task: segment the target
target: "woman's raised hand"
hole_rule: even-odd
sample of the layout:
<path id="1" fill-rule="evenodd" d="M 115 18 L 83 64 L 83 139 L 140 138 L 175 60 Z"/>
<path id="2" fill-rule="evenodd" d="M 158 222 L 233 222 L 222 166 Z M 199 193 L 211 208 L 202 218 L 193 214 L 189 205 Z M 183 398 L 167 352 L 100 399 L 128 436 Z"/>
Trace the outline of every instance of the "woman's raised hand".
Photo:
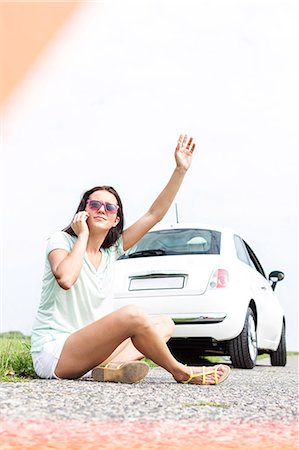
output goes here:
<path id="1" fill-rule="evenodd" d="M 175 151 L 175 156 L 177 167 L 182 168 L 186 170 L 188 170 L 191 164 L 192 159 L 192 155 L 194 151 L 195 147 L 195 144 L 192 137 L 189 138 L 187 135 L 183 135 L 181 134 L 178 141 Z"/>
<path id="2" fill-rule="evenodd" d="M 89 234 L 89 230 L 88 226 L 86 222 L 89 216 L 88 212 L 84 211 L 79 211 L 79 212 L 75 214 L 73 221 L 71 225 L 71 226 L 73 230 L 76 234 L 78 236 L 84 234 L 90 235 Z"/>

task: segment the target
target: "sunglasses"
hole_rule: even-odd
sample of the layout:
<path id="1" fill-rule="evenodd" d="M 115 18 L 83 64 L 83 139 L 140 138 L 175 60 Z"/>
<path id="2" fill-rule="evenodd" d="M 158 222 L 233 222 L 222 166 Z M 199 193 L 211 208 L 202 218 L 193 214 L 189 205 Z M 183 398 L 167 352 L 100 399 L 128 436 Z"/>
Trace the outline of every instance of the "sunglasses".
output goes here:
<path id="1" fill-rule="evenodd" d="M 105 212 L 108 214 L 116 214 L 119 208 L 119 206 L 111 203 L 95 200 L 88 199 L 86 202 L 90 209 L 95 211 L 99 211 L 102 206 L 104 206 Z"/>

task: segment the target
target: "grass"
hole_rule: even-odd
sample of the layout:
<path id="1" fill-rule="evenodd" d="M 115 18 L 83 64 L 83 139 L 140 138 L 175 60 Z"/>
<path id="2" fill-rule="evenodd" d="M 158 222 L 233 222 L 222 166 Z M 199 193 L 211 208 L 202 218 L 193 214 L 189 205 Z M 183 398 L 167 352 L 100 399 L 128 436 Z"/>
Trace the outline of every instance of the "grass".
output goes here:
<path id="1" fill-rule="evenodd" d="M 189 408 L 204 407 L 214 407 L 223 408 L 225 409 L 230 408 L 230 405 L 228 404 L 213 402 L 198 402 L 194 403 L 187 403 L 182 406 Z"/>
<path id="2" fill-rule="evenodd" d="M 0 334 L 0 382 L 19 381 L 28 381 L 37 378 L 33 366 L 30 351 L 30 337 L 26 336 L 19 332 L 9 332 Z M 216 357 L 210 356 L 205 358 L 206 363 L 218 363 L 224 359 L 220 357 Z M 152 367 L 157 367 L 151 360 L 144 358 L 145 361 Z M 299 352 L 288 352 L 288 356 L 298 355 Z M 269 355 L 261 355 L 257 358 L 260 359 L 267 357 Z M 200 363 L 204 364 L 204 360 L 200 360 Z"/>
<path id="3" fill-rule="evenodd" d="M 6 333 L 0 334 L 0 381 L 24 381 L 33 379 L 37 377 L 34 371 L 30 351 L 30 337 L 21 334 L 23 333 L 15 332 Z"/>

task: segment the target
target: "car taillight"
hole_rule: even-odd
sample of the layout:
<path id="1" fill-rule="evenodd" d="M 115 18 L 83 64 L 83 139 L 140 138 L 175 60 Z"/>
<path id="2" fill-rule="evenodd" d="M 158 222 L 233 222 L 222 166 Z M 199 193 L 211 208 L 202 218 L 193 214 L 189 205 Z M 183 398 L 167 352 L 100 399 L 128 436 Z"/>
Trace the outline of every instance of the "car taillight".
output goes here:
<path id="1" fill-rule="evenodd" d="M 229 279 L 228 275 L 228 271 L 224 269 L 217 269 L 213 274 L 209 283 L 208 289 L 213 289 L 224 288 L 228 286 Z"/>

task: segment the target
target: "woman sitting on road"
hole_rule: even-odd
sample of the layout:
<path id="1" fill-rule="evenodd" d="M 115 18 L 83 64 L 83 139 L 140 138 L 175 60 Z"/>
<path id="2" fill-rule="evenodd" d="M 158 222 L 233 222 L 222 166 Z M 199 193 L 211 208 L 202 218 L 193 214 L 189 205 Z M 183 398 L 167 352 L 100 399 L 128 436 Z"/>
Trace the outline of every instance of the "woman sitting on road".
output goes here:
<path id="1" fill-rule="evenodd" d="M 180 187 L 186 172 L 190 166 L 195 145 L 192 138 L 181 135 L 175 150 L 176 167 L 168 183 L 145 215 L 127 229 L 123 230 L 123 211 L 120 197 L 114 189 L 108 186 L 96 187 L 86 192 L 83 196 L 71 225 L 63 231 L 55 233 L 48 241 L 42 290 L 41 301 L 32 332 L 32 355 L 35 371 L 39 377 L 73 379 L 92 376 L 96 381 L 108 381 L 130 383 L 138 382 L 145 377 L 149 369 L 147 363 L 138 361 L 146 356 L 172 374 L 176 382 L 199 384 L 218 384 L 226 379 L 230 370 L 228 366 L 218 365 L 208 369 L 188 367 L 178 362 L 171 354 L 166 344 L 173 332 L 174 325 L 171 319 L 165 316 L 150 317 L 137 307 L 129 305 L 114 311 L 112 294 L 114 260 L 137 242 L 158 222 L 164 217 Z"/>

